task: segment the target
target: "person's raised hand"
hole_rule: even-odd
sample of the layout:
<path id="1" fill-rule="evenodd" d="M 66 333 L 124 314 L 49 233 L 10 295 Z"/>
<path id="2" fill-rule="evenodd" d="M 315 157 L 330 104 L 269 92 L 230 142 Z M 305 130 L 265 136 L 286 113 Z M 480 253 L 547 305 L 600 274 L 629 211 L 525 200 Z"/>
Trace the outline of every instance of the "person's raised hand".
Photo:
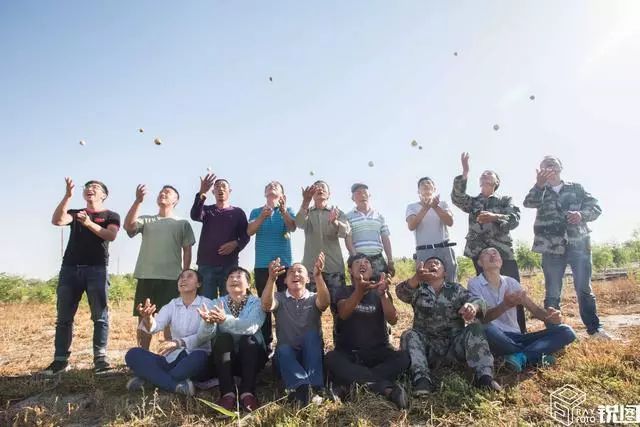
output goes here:
<path id="1" fill-rule="evenodd" d="M 273 209 L 265 205 L 262 209 L 260 216 L 263 220 L 270 217 L 272 215 Z"/>
<path id="2" fill-rule="evenodd" d="M 269 279 L 270 279 L 274 281 L 281 275 L 285 273 L 286 267 L 282 266 L 281 264 L 281 260 L 278 256 L 275 260 L 271 261 L 268 267 L 269 275 Z"/>
<path id="3" fill-rule="evenodd" d="M 278 203 L 278 208 L 281 214 L 284 215 L 286 211 L 286 206 L 287 199 L 285 195 L 284 194 L 279 198 Z"/>
<path id="4" fill-rule="evenodd" d="M 339 215 L 339 211 L 337 207 L 333 207 L 330 211 L 328 218 L 328 221 L 329 223 L 337 226 Z"/>
<path id="5" fill-rule="evenodd" d="M 156 310 L 156 305 L 151 303 L 150 299 L 148 298 L 144 301 L 144 305 L 141 303 L 138 304 L 136 308 L 140 317 L 149 319 L 152 317 Z"/>
<path id="6" fill-rule="evenodd" d="M 476 308 L 473 304 L 467 303 L 465 303 L 459 310 L 458 312 L 466 322 L 472 322 L 475 318 L 477 313 Z"/>
<path id="7" fill-rule="evenodd" d="M 144 199 L 144 198 L 147 194 L 147 189 L 145 185 L 141 184 L 137 186 L 136 191 L 136 197 L 135 201 L 138 203 L 142 203 Z"/>
<path id="8" fill-rule="evenodd" d="M 429 207 L 433 209 L 437 208 L 439 206 L 440 200 L 440 196 L 441 195 L 437 194 L 433 196 L 432 196 L 429 203 Z"/>
<path id="9" fill-rule="evenodd" d="M 305 188 L 302 188 L 302 196 L 303 200 L 302 203 L 303 207 L 308 208 L 313 197 L 316 192 L 317 189 L 315 185 L 312 185 Z"/>
<path id="10" fill-rule="evenodd" d="M 205 195 L 210 191 L 213 186 L 216 179 L 216 175 L 212 173 L 210 173 L 201 178 L 200 176 L 200 187 L 199 194 L 204 195 Z"/>
<path id="11" fill-rule="evenodd" d="M 380 296 L 384 295 L 387 291 L 388 290 L 391 283 L 391 275 L 387 273 L 388 274 L 381 274 L 380 279 L 376 286 L 376 290 Z"/>
<path id="12" fill-rule="evenodd" d="M 214 323 L 211 317 L 211 309 L 210 311 L 204 303 L 203 303 L 201 307 L 197 308 L 197 311 L 201 318 L 207 323 Z"/>
<path id="13" fill-rule="evenodd" d="M 539 188 L 543 188 L 548 181 L 551 176 L 553 175 L 554 171 L 547 169 L 539 169 L 541 170 L 536 169 L 536 186 Z"/>
<path id="14" fill-rule="evenodd" d="M 314 272 L 313 270 L 314 277 L 320 276 L 324 270 L 325 264 L 325 256 L 324 252 L 321 251 L 315 261 L 314 266 Z"/>
<path id="15" fill-rule="evenodd" d="M 75 186 L 75 185 L 70 177 L 65 177 L 65 186 L 66 184 L 65 193 L 65 197 L 68 198 L 72 198 Z"/>
<path id="16" fill-rule="evenodd" d="M 90 217 L 85 210 L 84 210 L 77 212 L 76 217 L 77 219 L 80 223 L 81 224 L 86 227 L 90 225 L 92 221 Z"/>
<path id="17" fill-rule="evenodd" d="M 470 168 L 469 165 L 470 156 L 468 152 L 464 152 L 461 154 L 461 158 L 462 170 L 463 171 L 462 175 L 464 179 L 467 179 Z"/>

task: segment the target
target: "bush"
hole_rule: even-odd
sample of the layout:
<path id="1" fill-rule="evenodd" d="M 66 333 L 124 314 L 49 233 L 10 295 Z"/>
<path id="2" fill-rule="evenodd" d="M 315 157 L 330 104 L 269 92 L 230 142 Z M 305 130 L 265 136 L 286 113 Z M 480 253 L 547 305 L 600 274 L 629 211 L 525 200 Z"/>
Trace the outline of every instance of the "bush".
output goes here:
<path id="1" fill-rule="evenodd" d="M 467 257 L 457 257 L 457 265 L 458 263 L 457 275 L 458 283 L 465 283 L 471 278 L 475 276 L 475 268 L 471 259 Z"/>
<path id="2" fill-rule="evenodd" d="M 516 260 L 518 264 L 519 269 L 526 270 L 531 273 L 535 269 L 541 268 L 541 254 L 532 251 L 528 244 L 519 241 L 516 245 L 515 254 Z"/>

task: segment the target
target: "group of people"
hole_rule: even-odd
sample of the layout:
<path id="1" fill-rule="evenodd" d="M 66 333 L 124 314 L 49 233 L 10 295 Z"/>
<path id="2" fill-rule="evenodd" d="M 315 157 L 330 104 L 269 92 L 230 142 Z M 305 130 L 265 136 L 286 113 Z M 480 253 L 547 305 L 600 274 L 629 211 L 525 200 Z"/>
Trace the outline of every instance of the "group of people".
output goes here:
<path id="1" fill-rule="evenodd" d="M 536 305 L 521 286 L 510 233 L 519 224 L 520 212 L 510 197 L 497 194 L 501 179 L 493 170 L 481 173 L 479 195 L 468 195 L 469 154 L 461 154 L 462 174 L 455 177 L 450 201 L 468 215 L 469 228 L 464 254 L 472 259 L 477 273 L 465 288 L 456 281 L 457 264 L 447 229 L 454 224 L 451 208 L 439 195 L 435 182 L 427 176 L 417 180 L 419 200 L 406 208 L 407 227 L 415 233 L 415 275 L 394 287 L 397 298 L 413 307 L 413 325 L 401 335 L 400 350 L 393 347 L 388 336 L 399 317 L 389 288 L 395 271 L 389 230 L 383 216 L 373 208 L 367 184 L 352 184 L 353 211 L 345 213 L 329 204 L 331 192 L 328 184 L 320 180 L 302 190 L 302 203 L 297 212 L 289 207 L 282 184 L 274 180 L 264 187 L 265 204 L 251 211 L 248 219 L 243 210 L 230 204 L 230 181 L 209 174 L 202 178 L 190 212 L 191 219 L 202 223 L 195 270 L 191 268 L 193 246 L 196 240 L 189 221 L 175 216 L 174 209 L 181 196 L 176 188 L 166 184 L 157 196 L 158 214 L 140 216 L 140 207 L 148 192 L 144 185 L 137 186 L 135 199 L 123 223 L 128 236 L 143 235 L 134 275 L 138 279 L 132 313 L 139 318 L 136 334 L 138 345 L 126 354 L 125 361 L 135 376 L 126 385 L 131 392 L 149 386 L 193 396 L 196 383 L 217 378 L 220 390 L 219 406 L 233 410 L 238 402 L 247 412 L 257 409 L 256 377 L 271 356 L 291 401 L 304 405 L 322 400 L 328 383 L 336 395 L 345 396 L 353 384 L 362 384 L 406 409 L 409 393 L 397 378 L 406 371 L 411 379 L 410 392 L 417 397 L 437 391 L 432 368 L 460 361 L 475 371 L 474 385 L 495 391 L 502 388 L 493 378 L 494 356 L 503 356 L 506 365 L 518 373 L 528 365 L 553 365 L 553 354 L 576 339 L 575 331 L 561 323 L 560 298 L 565 267 L 571 265 L 581 317 L 590 336 L 611 339 L 600 323 L 591 286 L 591 257 L 588 224 L 602 213 L 596 201 L 581 185 L 561 180 L 562 164 L 557 157 L 544 157 L 533 186 L 524 200 L 524 206 L 536 209 L 533 250 L 542 254 L 546 293 L 543 306 Z M 94 324 L 93 347 L 96 374 L 110 370 L 106 352 L 109 323 L 107 304 L 108 278 L 108 244 L 115 239 L 120 226 L 119 215 L 104 208 L 108 187 L 100 181 L 88 181 L 83 187 L 85 209 L 68 209 L 75 184 L 67 177 L 65 196 L 54 211 L 52 224 L 71 229 L 59 276 L 54 360 L 45 372 L 53 375 L 68 369 L 74 316 L 82 294 L 86 291 Z M 250 290 L 250 272 L 238 265 L 238 255 L 251 239 L 255 235 L 254 295 Z M 333 318 L 333 350 L 325 354 L 320 315 L 329 307 Z M 303 261 L 293 262 L 290 237 L 298 228 L 305 234 Z M 545 323 L 546 329 L 527 334 L 524 309 Z M 149 351 L 152 334 L 162 331 L 165 336 L 158 355 Z M 344 239 L 349 255 L 346 267 L 351 280 L 348 287 L 340 239 Z M 211 191 L 216 203 L 205 205 Z M 275 320 L 275 346 L 272 331 L 272 316 Z"/>

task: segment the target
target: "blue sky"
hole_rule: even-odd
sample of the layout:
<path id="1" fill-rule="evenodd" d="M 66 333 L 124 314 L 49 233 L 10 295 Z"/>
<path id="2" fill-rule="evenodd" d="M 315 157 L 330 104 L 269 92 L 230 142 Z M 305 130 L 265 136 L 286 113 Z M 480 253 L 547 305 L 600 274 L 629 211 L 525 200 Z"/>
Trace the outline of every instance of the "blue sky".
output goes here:
<path id="1" fill-rule="evenodd" d="M 520 205 L 535 178 L 535 169 L 543 155 L 554 154 L 564 160 L 564 179 L 580 182 L 599 199 L 605 213 L 592 225 L 596 242 L 623 241 L 640 225 L 638 191 L 632 176 L 638 159 L 640 79 L 640 3 L 633 1 L 419 1 L 233 2 L 229 1 L 45 2 L 0 2 L 0 160 L 5 204 L 0 216 L 4 244 L 0 250 L 0 271 L 39 277 L 54 276 L 60 264 L 60 230 L 49 223 L 52 211 L 64 193 L 64 175 L 82 183 L 94 177 L 108 183 L 111 193 L 107 206 L 125 216 L 138 183 L 146 183 L 155 194 L 165 182 L 175 185 L 183 196 L 177 212 L 186 218 L 201 175 L 209 167 L 232 182 L 232 203 L 247 211 L 264 203 L 262 188 L 271 178 L 283 181 L 290 205 L 297 209 L 301 200 L 300 187 L 322 177 L 332 186 L 333 202 L 344 210 L 351 209 L 349 186 L 358 180 L 370 184 L 374 206 L 388 219 L 396 256 L 411 255 L 414 241 L 404 222 L 405 205 L 416 200 L 416 180 L 424 174 L 433 177 L 448 202 L 453 177 L 460 172 L 459 153 L 472 152 L 470 191 L 476 192 L 479 172 L 490 167 L 502 176 L 501 190 Z M 140 242 L 121 232 L 112 246 L 112 271 L 132 272 Z M 465 215 L 454 207 L 455 222 L 451 234 L 461 252 L 467 227 Z M 513 236 L 530 242 L 534 212 L 524 208 L 522 222 Z M 299 231 L 293 236 L 294 258 L 302 258 L 303 236 Z M 241 265 L 253 267 L 253 243 L 242 252 Z M 142 211 L 155 213 L 154 197 L 149 198 Z M 413 138 L 425 148 L 420 151 L 409 146 Z M 83 206 L 79 191 L 72 206 Z M 165 142 L 159 148 L 152 143 L 157 136 Z"/>

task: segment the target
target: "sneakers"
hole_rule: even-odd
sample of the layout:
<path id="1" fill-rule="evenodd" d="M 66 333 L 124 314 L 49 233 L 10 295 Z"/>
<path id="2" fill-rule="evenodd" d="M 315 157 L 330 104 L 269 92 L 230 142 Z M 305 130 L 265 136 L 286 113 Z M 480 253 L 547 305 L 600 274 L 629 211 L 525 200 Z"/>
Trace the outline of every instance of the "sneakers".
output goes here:
<path id="1" fill-rule="evenodd" d="M 64 372 L 68 371 L 70 368 L 68 361 L 54 360 L 48 367 L 41 371 L 43 375 L 52 376 Z"/>
<path id="2" fill-rule="evenodd" d="M 308 406 L 310 398 L 309 387 L 306 383 L 297 387 L 296 389 L 289 393 L 288 398 L 289 402 L 296 404 L 302 407 Z"/>
<path id="3" fill-rule="evenodd" d="M 182 381 L 181 381 L 177 384 L 175 389 L 175 393 L 181 394 L 187 396 L 193 396 L 195 393 L 195 387 L 193 383 L 190 379 L 186 379 Z"/>
<path id="4" fill-rule="evenodd" d="M 436 388 L 430 378 L 424 377 L 420 378 L 413 382 L 412 392 L 413 396 L 418 397 L 425 396 L 435 392 Z"/>
<path id="5" fill-rule="evenodd" d="M 398 383 L 395 383 L 388 397 L 390 401 L 394 403 L 399 409 L 404 409 L 408 408 L 409 401 L 408 400 L 408 396 L 403 386 Z"/>
<path id="6" fill-rule="evenodd" d="M 543 354 L 538 364 L 542 367 L 546 367 L 554 365 L 556 363 L 556 359 L 555 356 L 548 354 Z"/>
<path id="7" fill-rule="evenodd" d="M 257 399 L 254 395 L 250 393 L 245 393 L 242 398 L 241 396 L 240 403 L 241 407 L 247 412 L 252 412 L 258 409 L 260 405 Z"/>
<path id="8" fill-rule="evenodd" d="M 482 375 L 474 381 L 474 385 L 479 388 L 483 389 L 497 392 L 502 391 L 502 387 L 495 381 L 491 375 Z"/>
<path id="9" fill-rule="evenodd" d="M 520 352 L 509 354 L 504 356 L 504 360 L 505 366 L 514 372 L 519 373 L 523 371 L 525 367 L 527 362 L 527 358 L 525 354 Z"/>
<path id="10" fill-rule="evenodd" d="M 94 361 L 94 373 L 97 374 L 102 374 L 110 371 L 112 368 L 108 362 L 104 359 L 98 359 Z"/>
<path id="11" fill-rule="evenodd" d="M 137 377 L 132 377 L 126 384 L 126 388 L 129 392 L 133 392 L 144 391 L 144 387 L 146 383 L 146 381 L 141 378 Z"/>
<path id="12" fill-rule="evenodd" d="M 589 335 L 590 338 L 598 340 L 603 340 L 607 341 L 616 339 L 611 335 L 609 334 L 605 331 L 601 329 L 592 334 Z"/>
<path id="13" fill-rule="evenodd" d="M 236 399 L 235 394 L 231 393 L 229 393 L 219 398 L 216 402 L 217 405 L 220 406 L 225 409 L 232 412 L 236 412 Z"/>

